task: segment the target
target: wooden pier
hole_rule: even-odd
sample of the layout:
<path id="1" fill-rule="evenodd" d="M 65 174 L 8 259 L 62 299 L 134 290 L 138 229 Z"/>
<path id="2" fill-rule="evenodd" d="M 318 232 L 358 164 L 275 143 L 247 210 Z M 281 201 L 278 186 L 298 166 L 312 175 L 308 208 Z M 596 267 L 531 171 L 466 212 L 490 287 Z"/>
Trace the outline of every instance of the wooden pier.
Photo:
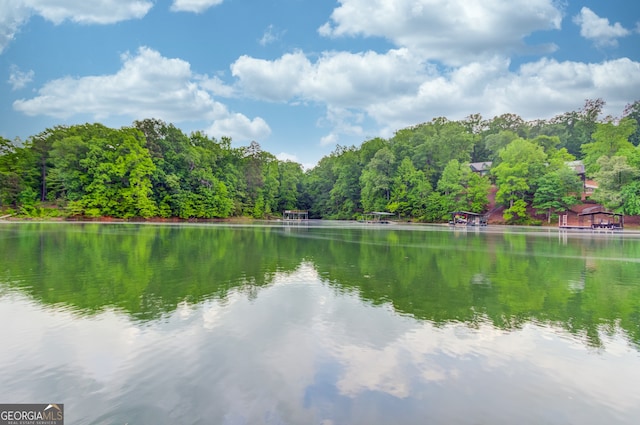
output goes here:
<path id="1" fill-rule="evenodd" d="M 283 220 L 288 221 L 299 221 L 308 220 L 309 218 L 309 214 L 307 210 L 285 210 L 283 213 Z"/>
<path id="2" fill-rule="evenodd" d="M 361 222 L 372 224 L 389 224 L 392 222 L 388 218 L 392 217 L 395 214 L 387 212 L 369 212 L 364 214 L 364 220 Z"/>

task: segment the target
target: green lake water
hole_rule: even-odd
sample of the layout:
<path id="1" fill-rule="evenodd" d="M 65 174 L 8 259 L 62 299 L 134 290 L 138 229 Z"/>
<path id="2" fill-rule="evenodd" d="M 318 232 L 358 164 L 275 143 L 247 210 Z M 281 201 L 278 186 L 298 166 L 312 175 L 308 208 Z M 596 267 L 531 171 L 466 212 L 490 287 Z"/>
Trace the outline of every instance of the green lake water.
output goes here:
<path id="1" fill-rule="evenodd" d="M 64 403 L 66 424 L 369 424 L 640 424 L 640 234 L 627 231 L 617 234 L 567 233 L 552 229 L 495 228 L 467 229 L 420 225 L 371 225 L 351 223 L 312 223 L 249 225 L 190 224 L 0 223 L 0 403 Z"/>

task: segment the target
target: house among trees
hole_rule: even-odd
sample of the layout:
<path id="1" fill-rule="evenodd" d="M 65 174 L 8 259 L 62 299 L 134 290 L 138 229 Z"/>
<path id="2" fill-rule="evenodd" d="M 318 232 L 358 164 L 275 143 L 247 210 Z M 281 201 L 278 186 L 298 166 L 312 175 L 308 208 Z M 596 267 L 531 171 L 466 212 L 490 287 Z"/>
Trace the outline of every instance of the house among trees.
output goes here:
<path id="1" fill-rule="evenodd" d="M 566 165 L 573 169 L 575 173 L 579 176 L 584 185 L 586 180 L 586 176 L 585 167 L 583 162 L 579 160 L 575 160 L 577 161 L 572 161 L 566 162 Z"/>
<path id="2" fill-rule="evenodd" d="M 585 196 L 589 196 L 593 195 L 594 191 L 598 188 L 598 183 L 594 180 L 590 180 L 588 179 L 584 181 L 584 194 Z"/>
<path id="3" fill-rule="evenodd" d="M 583 161 L 579 160 L 574 161 L 566 162 L 566 165 L 572 169 L 581 180 L 583 186 L 583 190 L 582 199 L 584 200 L 586 196 L 591 196 L 598 187 L 597 181 L 587 179 L 585 167 Z"/>
<path id="4" fill-rule="evenodd" d="M 492 161 L 487 161 L 485 162 L 479 162 L 471 163 L 469 164 L 471 171 L 480 175 L 480 176 L 484 176 L 488 174 L 492 165 Z"/>

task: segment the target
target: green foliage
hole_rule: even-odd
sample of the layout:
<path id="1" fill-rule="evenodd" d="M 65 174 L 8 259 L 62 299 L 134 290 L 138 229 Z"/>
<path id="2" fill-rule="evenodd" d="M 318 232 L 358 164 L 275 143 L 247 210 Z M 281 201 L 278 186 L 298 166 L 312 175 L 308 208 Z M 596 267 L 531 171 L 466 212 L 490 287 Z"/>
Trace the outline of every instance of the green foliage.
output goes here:
<path id="1" fill-rule="evenodd" d="M 303 182 L 303 192 L 307 197 L 304 206 L 309 209 L 311 217 L 320 217 L 331 218 L 335 211 L 335 207 L 332 203 L 330 197 L 330 193 L 336 180 L 334 172 L 334 165 L 337 161 L 337 157 L 333 154 L 321 159 L 317 166 L 306 173 Z"/>
<path id="2" fill-rule="evenodd" d="M 301 184 L 303 177 L 302 167 L 297 163 L 289 161 L 285 161 L 277 163 L 278 169 L 279 191 L 277 196 L 278 204 L 276 208 L 279 211 L 288 210 L 297 208 L 301 189 Z"/>
<path id="3" fill-rule="evenodd" d="M 469 211 L 477 213 L 481 213 L 486 211 L 489 204 L 488 196 L 491 188 L 491 184 L 488 178 L 475 173 L 471 173 L 468 180 L 466 191 L 466 206 Z"/>
<path id="4" fill-rule="evenodd" d="M 542 147 L 544 151 L 547 155 L 551 155 L 558 150 L 558 146 L 559 146 L 561 142 L 559 136 L 539 135 L 531 140 L 532 142 Z M 566 152 L 566 148 L 561 148 L 564 149 Z"/>
<path id="5" fill-rule="evenodd" d="M 437 185 L 437 190 L 441 192 L 442 196 L 440 200 L 442 206 L 447 212 L 462 210 L 480 213 L 485 211 L 488 204 L 488 195 L 490 187 L 490 183 L 488 179 L 472 172 L 468 163 L 460 163 L 454 159 L 447 164 Z"/>
<path id="6" fill-rule="evenodd" d="M 511 206 L 515 200 L 522 199 L 530 189 L 527 179 L 518 175 L 519 174 L 523 174 L 521 170 L 522 167 L 513 167 L 497 171 L 499 189 L 496 193 L 496 201 L 505 205 Z"/>
<path id="7" fill-rule="evenodd" d="M 507 147 L 511 142 L 519 138 L 517 134 L 512 131 L 507 130 L 503 130 L 498 133 L 492 134 L 487 135 L 484 139 L 484 147 L 488 155 L 488 159 L 492 161 L 497 165 L 501 161 L 500 155 L 500 151 Z"/>
<path id="8" fill-rule="evenodd" d="M 19 150 L 7 139 L 0 137 L 0 206 L 8 206 L 6 205 L 16 206 L 19 201 L 19 194 L 24 188 L 24 182 L 19 167 Z"/>
<path id="9" fill-rule="evenodd" d="M 423 172 L 415 168 L 412 162 L 409 158 L 405 157 L 400 164 L 392 183 L 392 188 L 390 202 L 387 207 L 390 212 L 398 213 L 400 217 L 415 217 L 417 218 L 426 216 L 427 201 L 428 197 L 432 191 L 432 187 Z"/>
<path id="10" fill-rule="evenodd" d="M 640 180 L 635 180 L 623 186 L 620 191 L 622 196 L 623 201 L 622 206 L 622 210 L 625 214 L 632 215 L 640 215 Z"/>
<path id="11" fill-rule="evenodd" d="M 38 196 L 38 192 L 33 189 L 34 188 L 27 187 L 19 193 L 18 198 L 19 203 L 23 206 L 27 206 L 32 207 L 36 205 Z"/>
<path id="12" fill-rule="evenodd" d="M 595 175 L 599 185 L 592 198 L 601 203 L 614 212 L 633 214 L 632 211 L 636 211 L 637 195 L 637 180 L 640 175 L 640 170 L 628 164 L 626 157 L 622 156 L 603 156 L 596 161 L 600 171 Z"/>
<path id="13" fill-rule="evenodd" d="M 277 211 L 280 203 L 279 198 L 282 174 L 279 171 L 278 161 L 272 154 L 263 151 L 258 143 L 254 141 L 248 146 L 240 150 L 242 155 L 239 159 L 238 166 L 241 175 L 245 178 L 238 186 L 242 189 L 237 191 L 238 196 L 240 203 L 241 214 L 245 214 L 258 218 L 262 218 L 270 215 Z"/>
<path id="14" fill-rule="evenodd" d="M 507 224 L 529 224 L 529 219 L 526 209 L 527 205 L 525 201 L 521 199 L 516 199 L 509 208 L 504 211 L 503 216 Z"/>
<path id="15" fill-rule="evenodd" d="M 552 135 L 557 135 L 561 141 L 560 148 L 566 148 L 569 153 L 580 158 L 581 146 L 592 141 L 592 135 L 596 129 L 599 117 L 605 104 L 602 99 L 588 99 L 580 110 L 568 112 L 552 119 L 546 129 L 545 134 Z"/>
<path id="16" fill-rule="evenodd" d="M 610 157 L 618 155 L 624 155 L 628 152 L 632 151 L 634 147 L 629 141 L 629 137 L 635 133 L 637 125 L 634 119 L 628 118 L 624 118 L 618 124 L 612 121 L 597 124 L 596 129 L 592 137 L 594 141 L 582 145 L 582 151 L 584 155 L 583 161 L 588 174 L 596 173 L 599 169 L 598 160 L 604 156 Z"/>
<path id="17" fill-rule="evenodd" d="M 256 200 L 254 206 L 252 216 L 257 219 L 265 217 L 264 216 L 266 211 L 265 207 L 265 203 L 263 197 L 259 195 Z"/>
<path id="18" fill-rule="evenodd" d="M 544 175 L 538 180 L 537 189 L 534 196 L 533 205 L 539 212 L 544 211 L 547 215 L 547 221 L 550 222 L 553 213 L 558 212 L 565 211 L 572 206 L 578 203 L 582 190 L 582 182 L 572 169 L 566 165 L 556 170 L 552 170 Z"/>
<path id="19" fill-rule="evenodd" d="M 640 215 L 640 180 L 636 179 L 623 186 L 620 190 L 621 196 L 623 200 L 622 210 L 625 214 L 630 215 Z"/>
<path id="20" fill-rule="evenodd" d="M 598 121 L 604 102 L 599 99 L 586 101 L 582 109 L 561 115 L 549 121 L 526 122 L 515 114 L 506 114 L 486 120 L 476 113 L 459 122 L 440 118 L 397 131 L 391 139 L 374 138 L 363 142 L 360 147 L 340 147 L 305 173 L 299 164 L 279 160 L 253 142 L 244 147 L 232 148 L 230 138 L 214 139 L 199 131 L 187 135 L 173 125 L 152 118 L 134 122 L 133 128 L 111 129 L 99 124 L 55 127 L 29 138 L 22 148 L 0 137 L 0 206 L 28 207 L 35 190 L 37 200 L 64 206 L 70 214 L 92 217 L 109 216 L 124 218 L 144 217 L 221 218 L 232 216 L 271 217 L 287 209 L 308 209 L 313 218 L 352 219 L 366 210 L 392 211 L 400 217 L 438 222 L 447 219 L 450 211 L 460 209 L 482 212 L 487 210 L 490 180 L 470 171 L 468 162 L 493 160 L 492 179 L 497 185 L 496 200 L 507 207 L 510 221 L 522 221 L 520 200 L 546 213 L 548 217 L 569 207 L 576 200 L 575 175 L 566 170 L 566 162 L 582 158 L 590 173 L 597 171 L 602 157 L 626 157 L 626 165 L 634 172 L 640 170 L 640 149 L 632 146 L 638 133 L 638 102 L 628 105 L 621 120 Z M 609 206 L 629 212 L 635 211 L 636 187 L 629 182 L 615 185 L 611 169 L 594 176 L 602 181 L 601 188 L 593 197 Z"/>
<path id="21" fill-rule="evenodd" d="M 627 105 L 623 113 L 623 117 L 633 119 L 636 123 L 635 132 L 629 137 L 629 141 L 635 146 L 640 146 L 640 100 L 637 100 L 632 103 Z"/>
<path id="22" fill-rule="evenodd" d="M 506 113 L 496 117 L 488 121 L 486 133 L 491 134 L 497 134 L 503 132 L 509 132 L 516 135 L 518 137 L 524 138 L 528 137 L 529 125 L 518 115 L 510 113 Z"/>
<path id="23" fill-rule="evenodd" d="M 61 218 L 66 217 L 66 212 L 58 208 L 54 208 L 38 206 L 36 203 L 32 205 L 22 205 L 19 210 L 17 214 L 18 217 L 32 218 L 37 219 L 50 219 Z"/>
<path id="24" fill-rule="evenodd" d="M 360 158 L 368 156 L 364 154 L 359 155 L 355 148 L 347 148 L 339 147 L 336 151 L 336 161 L 332 163 L 332 174 L 335 180 L 329 194 L 329 200 L 331 208 L 331 217 L 339 219 L 351 219 L 357 211 L 361 209 L 360 204 L 361 194 L 359 182 L 363 167 Z M 371 148 L 371 143 L 366 146 Z"/>
<path id="25" fill-rule="evenodd" d="M 173 216 L 185 219 L 194 218 L 213 218 L 230 216 L 234 209 L 234 199 L 244 186 L 238 180 L 237 155 L 230 147 L 230 142 L 227 138 L 219 143 L 197 131 L 188 137 L 172 125 L 156 120 L 144 120 L 135 123 L 136 128 L 144 133 L 155 168 L 151 173 L 152 198 L 157 205 L 156 214 L 165 217 Z M 222 173 L 222 167 L 227 171 Z"/>
<path id="26" fill-rule="evenodd" d="M 426 124 L 422 124 L 413 128 L 412 135 L 405 135 L 397 141 L 392 140 L 392 147 L 396 150 L 401 150 L 401 146 L 394 146 L 399 143 L 410 145 L 411 158 L 416 168 L 423 170 L 433 185 L 436 185 L 444 169 L 451 159 L 455 159 L 461 162 L 469 162 L 476 143 L 478 139 L 478 135 L 467 132 L 467 127 L 464 123 L 451 121 L 444 118 L 437 118 Z"/>
<path id="27" fill-rule="evenodd" d="M 500 155 L 502 162 L 492 169 L 492 173 L 496 178 L 496 182 L 499 188 L 496 194 L 496 201 L 506 205 L 510 208 L 514 207 L 514 202 L 518 200 L 524 201 L 535 189 L 535 185 L 538 178 L 544 173 L 546 165 L 545 164 L 547 157 L 542 148 L 542 147 L 530 141 L 522 139 L 516 139 L 500 151 Z M 509 220 L 505 214 L 505 220 Z"/>
<path id="28" fill-rule="evenodd" d="M 145 147 L 145 139 L 140 131 L 129 128 L 113 130 L 99 124 L 87 125 L 58 129 L 53 132 L 55 136 L 50 155 L 55 170 L 50 173 L 53 179 L 60 184 L 60 191 L 72 202 L 71 211 L 75 214 L 92 216 L 109 216 L 122 218 L 149 217 L 156 215 L 156 203 L 151 199 L 152 191 L 151 176 L 155 168 L 148 151 Z"/>
<path id="29" fill-rule="evenodd" d="M 437 189 L 446 196 L 451 196 L 455 200 L 463 194 L 465 182 L 467 181 L 471 171 L 466 164 L 460 164 L 458 160 L 452 159 L 444 169 L 440 178 L 437 184 Z"/>
<path id="30" fill-rule="evenodd" d="M 472 187 L 472 185 L 483 183 L 482 179 L 474 178 L 474 174 L 467 163 L 459 163 L 456 159 L 452 159 L 445 168 L 437 185 L 437 190 L 440 191 L 443 197 L 440 201 L 443 208 L 449 212 L 459 210 L 465 210 L 474 209 L 481 211 L 487 205 L 486 197 L 488 190 L 488 186 L 483 184 L 479 187 Z M 483 189 L 485 192 L 483 201 L 481 197 Z"/>
<path id="31" fill-rule="evenodd" d="M 576 158 L 568 152 L 566 148 L 562 148 L 558 150 L 552 150 L 548 155 L 548 171 L 558 170 L 565 167 L 568 162 L 573 162 Z"/>
<path id="32" fill-rule="evenodd" d="M 439 192 L 435 191 L 428 196 L 424 219 L 428 222 L 446 222 L 450 217 L 450 212 L 452 211 L 449 204 L 449 200 L 443 195 Z"/>
<path id="33" fill-rule="evenodd" d="M 360 158 L 360 164 L 368 164 L 378 151 L 388 146 L 388 141 L 384 139 L 378 137 L 373 139 L 363 142 L 358 151 Z M 341 156 L 348 148 L 338 145 L 335 152 L 336 156 Z"/>
<path id="34" fill-rule="evenodd" d="M 392 178 L 394 170 L 395 157 L 389 148 L 385 147 L 378 151 L 365 167 L 363 171 L 360 179 L 362 187 L 362 204 L 365 211 L 384 211 L 390 200 Z"/>

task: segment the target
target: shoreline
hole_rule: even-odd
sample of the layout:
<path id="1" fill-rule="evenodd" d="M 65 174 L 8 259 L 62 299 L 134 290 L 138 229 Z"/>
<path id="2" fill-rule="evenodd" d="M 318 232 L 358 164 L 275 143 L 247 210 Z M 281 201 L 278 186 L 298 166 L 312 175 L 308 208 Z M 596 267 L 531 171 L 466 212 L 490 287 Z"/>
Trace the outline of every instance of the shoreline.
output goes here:
<path id="1" fill-rule="evenodd" d="M 257 219 L 250 217 L 216 218 L 197 218 L 183 219 L 175 217 L 171 218 L 151 218 L 147 219 L 139 218 L 124 219 L 109 217 L 88 218 L 84 217 L 69 218 L 65 217 L 46 217 L 42 218 L 7 216 L 0 218 L 0 223 L 81 223 L 114 224 L 233 224 L 255 224 L 274 223 L 291 224 L 320 223 L 327 223 L 334 222 L 346 225 L 363 223 L 356 220 L 338 220 L 316 219 L 293 221 L 286 221 L 278 218 L 266 219 Z M 640 225 L 635 223 L 625 224 L 624 229 L 610 230 L 562 228 L 557 225 L 545 223 L 540 225 L 513 225 L 501 223 L 490 223 L 486 226 L 452 226 L 445 222 L 441 223 L 433 223 L 410 221 L 395 221 L 391 220 L 390 225 L 418 225 L 444 227 L 461 230 L 475 230 L 496 228 L 505 229 L 556 230 L 560 233 L 583 234 L 620 234 L 628 230 L 635 233 L 640 232 Z M 628 216 L 634 218 L 640 221 L 640 216 Z M 380 224 L 386 228 L 393 228 Z"/>

